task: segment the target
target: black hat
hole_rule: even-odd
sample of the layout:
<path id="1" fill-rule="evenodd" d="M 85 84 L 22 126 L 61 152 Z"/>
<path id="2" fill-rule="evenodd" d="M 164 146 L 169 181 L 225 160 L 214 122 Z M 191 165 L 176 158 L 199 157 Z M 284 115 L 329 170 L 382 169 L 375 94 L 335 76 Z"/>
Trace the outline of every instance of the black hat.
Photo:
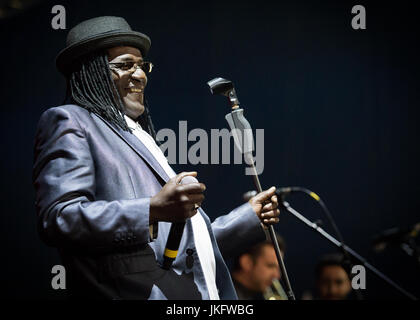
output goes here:
<path id="1" fill-rule="evenodd" d="M 144 57 L 147 55 L 151 44 L 150 38 L 144 34 L 132 30 L 124 18 L 111 16 L 103 16 L 94 18 L 81 22 L 69 31 L 66 42 L 66 48 L 59 53 L 56 58 L 56 65 L 58 70 L 63 74 L 67 74 L 73 62 L 82 56 L 98 50 L 122 45 L 135 47 L 139 49 Z"/>

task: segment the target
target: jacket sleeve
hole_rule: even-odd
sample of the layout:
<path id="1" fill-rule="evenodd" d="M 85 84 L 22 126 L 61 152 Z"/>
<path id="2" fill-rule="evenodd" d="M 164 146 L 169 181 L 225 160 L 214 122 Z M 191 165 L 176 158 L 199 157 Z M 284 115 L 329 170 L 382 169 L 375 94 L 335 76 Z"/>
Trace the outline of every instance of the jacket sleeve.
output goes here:
<path id="1" fill-rule="evenodd" d="M 42 114 L 38 126 L 35 138 L 33 176 L 33 183 L 35 190 L 35 203 L 38 219 L 38 229 L 41 239 L 49 245 L 62 248 L 74 248 L 90 250 L 107 250 L 117 247 L 140 244 L 149 242 L 149 212 L 150 198 L 145 198 L 109 201 L 95 200 L 95 167 L 84 131 L 78 122 L 77 115 L 64 108 L 57 107 L 49 109 Z"/>
<path id="2" fill-rule="evenodd" d="M 229 214 L 218 217 L 212 224 L 212 229 L 216 239 L 219 248 L 222 254 L 225 259 L 231 258 L 238 254 L 247 248 L 266 239 L 266 235 L 262 227 L 259 219 L 249 203 L 245 203 L 232 211 Z"/>

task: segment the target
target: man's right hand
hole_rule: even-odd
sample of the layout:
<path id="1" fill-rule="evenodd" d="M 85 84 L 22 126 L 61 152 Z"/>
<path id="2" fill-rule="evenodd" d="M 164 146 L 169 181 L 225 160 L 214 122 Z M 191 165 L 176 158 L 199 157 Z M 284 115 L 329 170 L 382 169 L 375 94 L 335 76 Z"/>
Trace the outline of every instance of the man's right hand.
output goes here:
<path id="1" fill-rule="evenodd" d="M 185 176 L 197 177 L 197 172 L 182 172 L 169 180 L 163 187 L 158 194 L 151 198 L 150 203 L 150 208 L 149 223 L 152 224 L 158 221 L 175 222 L 182 222 L 193 216 L 197 213 L 196 203 L 199 207 L 204 199 L 203 193 L 207 187 L 202 183 L 179 184 Z"/>

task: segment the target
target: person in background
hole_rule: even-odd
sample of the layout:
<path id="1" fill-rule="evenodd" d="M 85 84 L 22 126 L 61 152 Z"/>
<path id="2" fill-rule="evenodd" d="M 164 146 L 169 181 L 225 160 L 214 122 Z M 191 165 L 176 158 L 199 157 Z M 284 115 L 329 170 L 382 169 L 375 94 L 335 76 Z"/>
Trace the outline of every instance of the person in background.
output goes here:
<path id="1" fill-rule="evenodd" d="M 352 299 L 352 291 L 350 273 L 350 266 L 341 254 L 329 254 L 322 257 L 318 263 L 315 270 L 316 282 L 316 298 L 320 300 L 343 300 Z"/>
<path id="2" fill-rule="evenodd" d="M 274 248 L 271 240 L 267 240 L 250 247 L 236 257 L 233 264 L 232 275 L 233 281 L 239 300 L 281 300 L 288 299 L 278 280 L 280 279 L 281 275 Z M 276 234 L 281 253 L 283 258 L 285 246 L 284 241 L 278 234 Z"/>

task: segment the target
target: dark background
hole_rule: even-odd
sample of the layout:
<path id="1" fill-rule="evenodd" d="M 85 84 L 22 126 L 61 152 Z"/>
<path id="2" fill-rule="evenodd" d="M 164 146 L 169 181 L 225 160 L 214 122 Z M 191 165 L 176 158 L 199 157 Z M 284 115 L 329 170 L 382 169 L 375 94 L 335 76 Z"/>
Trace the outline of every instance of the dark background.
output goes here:
<path id="1" fill-rule="evenodd" d="M 156 65 L 146 90 L 156 128 L 178 129 L 178 120 L 187 120 L 189 128 L 211 129 L 228 127 L 223 117 L 229 110 L 224 98 L 211 96 L 206 82 L 218 75 L 233 80 L 240 100 L 252 127 L 265 129 L 265 167 L 261 179 L 263 187 L 296 185 L 310 188 L 320 195 L 329 207 L 348 245 L 409 291 L 420 297 L 419 272 L 412 260 L 397 246 L 378 254 L 371 249 L 372 236 L 391 227 L 404 227 L 419 222 L 418 171 L 419 158 L 417 137 L 419 57 L 417 15 L 408 1 L 372 3 L 365 1 L 156 1 L 121 1 L 44 1 L 25 12 L 0 21 L 1 97 L 2 176 L 1 229 L 2 257 L 1 262 L 2 292 L 13 298 L 60 298 L 63 294 L 50 289 L 51 267 L 60 263 L 55 249 L 46 247 L 38 238 L 31 177 L 34 133 L 40 115 L 45 109 L 62 104 L 66 82 L 54 67 L 55 56 L 64 46 L 68 30 L 82 20 L 101 15 L 124 16 L 134 30 L 146 33 L 153 40 L 149 58 Z M 333 246 L 285 212 L 277 228 L 287 242 L 286 265 L 296 296 L 313 287 L 313 270 L 319 255 L 336 251 Z M 205 211 L 213 219 L 240 204 L 242 193 L 253 188 L 252 178 L 244 175 L 244 167 L 240 165 L 176 166 L 177 170 L 198 170 L 198 179 L 207 185 Z M 402 295 L 367 271 L 366 299 L 402 299 Z M 314 201 L 303 196 L 293 195 L 287 200 L 310 219 L 323 219 L 326 230 L 331 231 L 321 210 Z M 351 29 L 351 7 L 357 4 L 365 5 L 367 13 L 367 30 Z M 51 9 L 57 3 L 66 7 L 67 30 L 53 30 Z"/>

